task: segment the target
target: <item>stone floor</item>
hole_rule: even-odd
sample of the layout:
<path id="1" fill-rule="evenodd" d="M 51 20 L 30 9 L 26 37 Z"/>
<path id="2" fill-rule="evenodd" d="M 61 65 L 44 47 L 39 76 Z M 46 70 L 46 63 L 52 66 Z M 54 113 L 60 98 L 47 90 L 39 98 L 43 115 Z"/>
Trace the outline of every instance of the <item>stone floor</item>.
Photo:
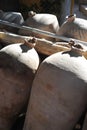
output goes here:
<path id="1" fill-rule="evenodd" d="M 74 7 L 74 14 L 76 14 L 76 17 L 86 19 L 87 21 L 87 16 L 85 15 L 80 11 L 79 10 L 79 5 L 75 4 Z"/>

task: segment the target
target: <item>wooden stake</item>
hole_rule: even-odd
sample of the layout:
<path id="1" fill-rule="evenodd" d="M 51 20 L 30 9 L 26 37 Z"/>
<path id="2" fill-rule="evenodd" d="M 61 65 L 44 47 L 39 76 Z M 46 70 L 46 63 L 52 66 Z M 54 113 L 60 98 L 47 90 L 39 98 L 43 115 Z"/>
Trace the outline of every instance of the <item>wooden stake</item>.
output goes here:
<path id="1" fill-rule="evenodd" d="M 70 12 L 70 15 L 73 15 L 74 5 L 74 0 L 71 0 Z"/>

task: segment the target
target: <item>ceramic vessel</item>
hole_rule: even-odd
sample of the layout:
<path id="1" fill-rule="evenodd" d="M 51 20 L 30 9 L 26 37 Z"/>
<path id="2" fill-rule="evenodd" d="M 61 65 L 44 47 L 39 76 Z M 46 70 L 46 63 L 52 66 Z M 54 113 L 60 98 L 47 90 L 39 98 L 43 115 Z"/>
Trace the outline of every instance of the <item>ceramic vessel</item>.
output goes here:
<path id="1" fill-rule="evenodd" d="M 87 105 L 87 61 L 82 55 L 81 49 L 74 48 L 72 47 L 73 48 L 69 51 L 56 53 L 50 56 L 43 61 L 40 66 L 38 70 L 32 86 L 32 88 L 29 105 L 27 110 L 26 117 L 23 130 L 72 130 L 84 110 L 86 109 Z"/>
<path id="2" fill-rule="evenodd" d="M 33 80 L 35 76 L 35 74 L 39 65 L 39 57 L 37 53 L 34 48 L 30 48 L 27 46 L 23 44 L 14 44 L 10 45 L 9 45 L 0 50 L 0 130 L 10 130 L 10 129 L 13 124 L 15 120 L 16 118 L 17 120 L 18 115 L 22 113 L 24 108 L 28 106 L 27 105 L 29 98 L 30 92 L 32 85 Z"/>

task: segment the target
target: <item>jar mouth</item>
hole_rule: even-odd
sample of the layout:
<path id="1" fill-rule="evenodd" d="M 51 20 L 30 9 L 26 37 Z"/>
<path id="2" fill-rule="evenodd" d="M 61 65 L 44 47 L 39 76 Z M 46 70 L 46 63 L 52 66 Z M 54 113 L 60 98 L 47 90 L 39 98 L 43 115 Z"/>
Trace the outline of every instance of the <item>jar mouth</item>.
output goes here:
<path id="1" fill-rule="evenodd" d="M 71 49 L 71 51 L 77 52 L 78 54 L 83 55 L 83 54 L 85 51 L 83 47 L 78 43 L 74 43 L 76 42 L 72 40 L 69 42 L 69 45 Z"/>
<path id="2" fill-rule="evenodd" d="M 71 22 L 75 20 L 76 16 L 76 14 L 71 15 L 67 16 L 66 15 L 66 20 L 69 22 Z"/>

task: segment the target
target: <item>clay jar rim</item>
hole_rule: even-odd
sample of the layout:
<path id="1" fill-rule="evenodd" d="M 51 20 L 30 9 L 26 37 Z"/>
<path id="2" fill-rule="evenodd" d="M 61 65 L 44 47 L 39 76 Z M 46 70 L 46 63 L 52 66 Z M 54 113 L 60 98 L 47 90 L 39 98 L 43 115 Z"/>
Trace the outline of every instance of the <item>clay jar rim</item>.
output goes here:
<path id="1" fill-rule="evenodd" d="M 66 17 L 67 22 L 73 22 L 75 20 L 76 16 L 76 14 L 71 15 L 67 16 Z"/>

